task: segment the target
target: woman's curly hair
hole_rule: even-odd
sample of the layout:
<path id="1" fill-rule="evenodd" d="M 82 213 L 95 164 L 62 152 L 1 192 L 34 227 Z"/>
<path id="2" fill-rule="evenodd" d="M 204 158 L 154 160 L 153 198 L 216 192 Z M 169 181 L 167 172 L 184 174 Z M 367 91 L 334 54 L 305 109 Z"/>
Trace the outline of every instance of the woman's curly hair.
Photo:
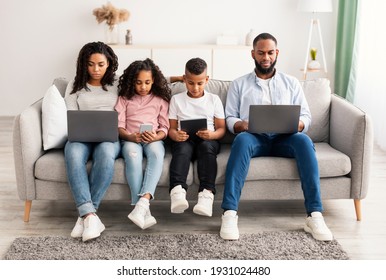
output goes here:
<path id="1" fill-rule="evenodd" d="M 77 64 L 76 75 L 74 80 L 73 89 L 70 94 L 72 94 L 82 89 L 90 90 L 87 86 L 90 76 L 88 72 L 88 63 L 90 56 L 97 53 L 105 55 L 105 56 L 108 61 L 109 65 L 101 81 L 102 88 L 107 91 L 106 85 L 113 85 L 115 78 L 115 73 L 118 68 L 118 59 L 111 47 L 102 42 L 92 42 L 83 46 L 78 55 Z"/>
<path id="2" fill-rule="evenodd" d="M 128 66 L 124 71 L 122 75 L 119 79 L 118 91 L 118 95 L 130 100 L 136 93 L 135 88 L 136 82 L 139 72 L 143 70 L 147 71 L 151 71 L 154 82 L 151 89 L 152 94 L 160 97 L 166 101 L 169 102 L 171 98 L 171 90 L 169 87 L 166 79 L 159 68 L 151 59 L 148 58 L 144 60 L 139 60 L 135 61 Z"/>

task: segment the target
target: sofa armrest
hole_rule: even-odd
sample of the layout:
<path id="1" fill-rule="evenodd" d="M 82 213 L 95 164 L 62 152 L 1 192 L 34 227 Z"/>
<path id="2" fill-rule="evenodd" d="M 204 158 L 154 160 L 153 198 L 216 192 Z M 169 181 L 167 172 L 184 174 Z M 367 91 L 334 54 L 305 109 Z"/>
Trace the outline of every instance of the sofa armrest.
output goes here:
<path id="1" fill-rule="evenodd" d="M 351 161 L 351 171 L 349 175 L 352 181 L 351 198 L 356 199 L 362 199 L 366 197 L 370 178 L 370 168 L 373 149 L 373 131 L 372 122 L 370 116 L 343 98 L 332 94 L 330 116 L 330 145 L 350 157 Z"/>
<path id="2" fill-rule="evenodd" d="M 37 160 L 44 152 L 42 142 L 42 126 L 41 122 L 42 98 L 40 100 L 31 105 L 15 118 L 13 129 L 13 144 L 14 160 L 17 186 L 19 198 L 23 200 L 32 200 L 36 198 L 35 189 L 35 184 L 34 167 Z"/>

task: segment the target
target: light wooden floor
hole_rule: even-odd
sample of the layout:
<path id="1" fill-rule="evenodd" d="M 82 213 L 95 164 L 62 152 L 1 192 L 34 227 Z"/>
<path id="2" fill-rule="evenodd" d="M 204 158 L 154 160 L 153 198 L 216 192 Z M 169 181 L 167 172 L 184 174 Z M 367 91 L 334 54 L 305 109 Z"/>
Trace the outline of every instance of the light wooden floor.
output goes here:
<path id="1" fill-rule="evenodd" d="M 0 258 L 1 260 L 15 237 L 51 235 L 69 236 L 71 230 L 76 220 L 76 211 L 72 201 L 34 201 L 32 205 L 31 218 L 29 223 L 23 223 L 23 214 L 24 202 L 19 200 L 16 188 L 12 147 L 12 129 L 13 117 L 0 117 Z M 386 200 L 386 152 L 375 148 L 372 166 L 371 185 L 367 198 L 362 201 L 362 211 L 363 219 L 360 223 L 356 221 L 353 200 L 336 200 L 324 201 L 324 214 L 326 222 L 332 231 L 335 237 L 352 259 L 367 260 L 386 260 L 386 217 L 384 213 Z M 295 230 L 302 228 L 304 220 L 304 210 L 302 201 L 258 201 L 256 202 L 242 202 L 239 212 L 239 226 L 241 233 L 264 231 Z M 156 217 L 158 224 L 147 230 L 146 233 L 157 234 L 166 234 L 172 232 L 209 232 L 218 233 L 220 225 L 221 210 L 218 202 L 214 207 L 214 214 L 212 218 L 202 217 L 192 214 L 192 205 L 187 213 L 176 215 L 169 212 L 169 203 L 159 202 L 154 202 L 151 207 L 152 213 Z M 106 226 L 105 235 L 119 235 L 138 234 L 142 232 L 126 218 L 131 208 L 128 202 L 105 202 L 100 206 L 99 215 Z"/>

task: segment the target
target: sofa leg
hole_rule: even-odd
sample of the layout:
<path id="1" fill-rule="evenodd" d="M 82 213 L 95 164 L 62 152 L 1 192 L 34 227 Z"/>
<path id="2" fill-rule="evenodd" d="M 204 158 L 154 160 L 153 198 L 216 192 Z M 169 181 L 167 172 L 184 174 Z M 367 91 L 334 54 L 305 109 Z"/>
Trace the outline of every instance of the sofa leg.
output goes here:
<path id="1" fill-rule="evenodd" d="M 356 213 L 357 221 L 361 221 L 362 220 L 361 209 L 361 200 L 359 199 L 354 199 L 354 204 Z"/>
<path id="2" fill-rule="evenodd" d="M 32 204 L 32 200 L 26 200 L 25 202 L 24 217 L 24 222 L 29 222 L 31 208 Z"/>

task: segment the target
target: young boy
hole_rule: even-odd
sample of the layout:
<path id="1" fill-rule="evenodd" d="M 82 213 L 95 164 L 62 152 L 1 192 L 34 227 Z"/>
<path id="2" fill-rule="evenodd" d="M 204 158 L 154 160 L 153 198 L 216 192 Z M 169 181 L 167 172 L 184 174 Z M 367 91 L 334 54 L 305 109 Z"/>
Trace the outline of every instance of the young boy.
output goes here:
<path id="1" fill-rule="evenodd" d="M 199 58 L 193 58 L 186 63 L 185 74 L 183 78 L 187 88 L 187 92 L 183 92 L 172 96 L 169 108 L 169 137 L 172 141 L 172 160 L 170 166 L 170 186 L 171 208 L 171 213 L 183 213 L 189 206 L 186 196 L 187 187 L 186 180 L 191 160 L 197 160 L 198 177 L 200 182 L 199 187 L 198 201 L 193 210 L 195 214 L 212 217 L 212 209 L 215 192 L 215 180 L 217 172 L 217 156 L 220 146 L 218 140 L 224 136 L 226 128 L 224 109 L 220 98 L 216 95 L 208 92 L 204 90 L 209 78 L 207 74 L 207 65 L 205 61 Z M 188 119 L 199 119 L 203 118 L 207 120 L 207 130 L 200 130 L 194 134 L 189 134 L 180 129 L 180 121 Z"/>

